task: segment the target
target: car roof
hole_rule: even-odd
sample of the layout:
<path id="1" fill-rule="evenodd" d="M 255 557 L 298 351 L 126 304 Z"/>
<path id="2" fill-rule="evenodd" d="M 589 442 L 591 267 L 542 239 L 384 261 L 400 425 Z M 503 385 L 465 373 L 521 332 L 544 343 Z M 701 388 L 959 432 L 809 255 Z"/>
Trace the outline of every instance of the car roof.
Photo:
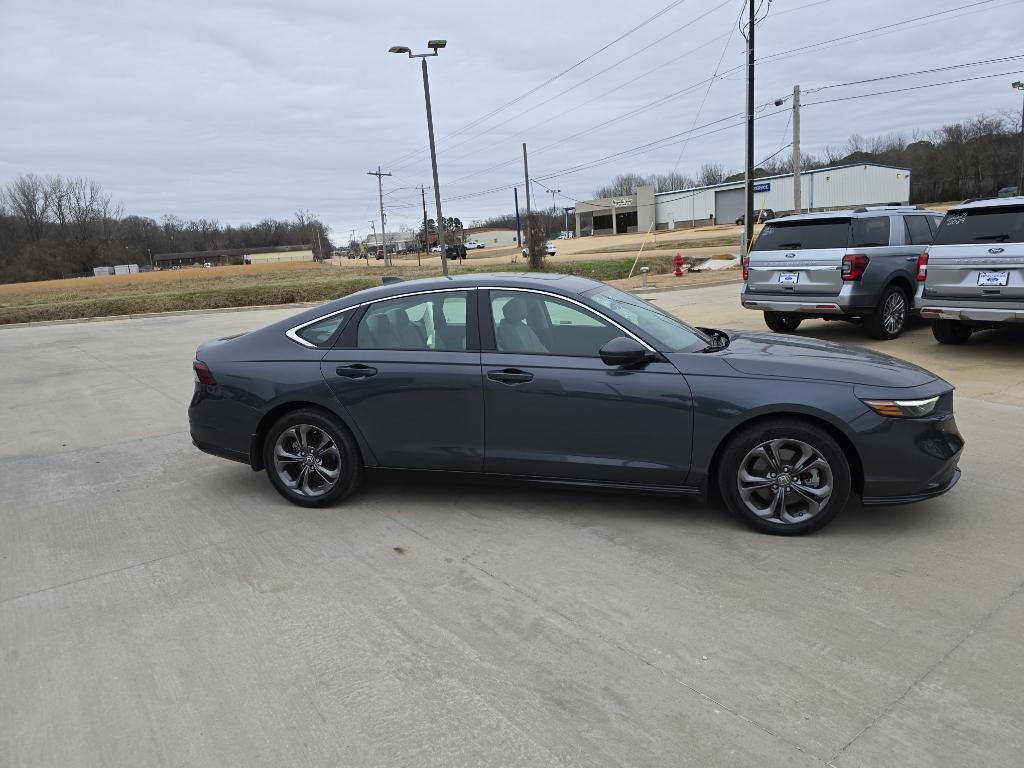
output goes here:
<path id="1" fill-rule="evenodd" d="M 1024 205 L 1024 196 L 1013 196 L 1015 197 L 991 198 L 975 200 L 968 200 L 958 205 L 951 207 L 950 211 L 976 208 L 1018 206 Z"/>
<path id="2" fill-rule="evenodd" d="M 787 223 L 797 221 L 807 221 L 824 220 L 840 218 L 866 218 L 894 213 L 927 214 L 942 216 L 941 212 L 935 211 L 914 206 L 877 206 L 808 213 L 794 214 L 769 219 L 764 223 Z"/>
<path id="3" fill-rule="evenodd" d="M 471 273 L 411 280 L 400 280 L 384 285 L 363 290 L 338 299 L 336 308 L 353 305 L 384 298 L 418 292 L 442 289 L 484 287 L 535 288 L 569 296 L 578 295 L 601 285 L 598 281 L 582 277 L 550 273 L 520 272 L 497 272 L 493 273 Z"/>

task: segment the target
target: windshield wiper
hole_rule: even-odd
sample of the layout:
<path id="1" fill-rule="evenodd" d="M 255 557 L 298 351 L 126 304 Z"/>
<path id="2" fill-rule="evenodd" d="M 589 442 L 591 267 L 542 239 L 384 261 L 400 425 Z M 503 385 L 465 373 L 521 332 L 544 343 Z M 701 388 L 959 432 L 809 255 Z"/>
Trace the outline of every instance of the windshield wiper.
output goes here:
<path id="1" fill-rule="evenodd" d="M 988 241 L 990 240 L 995 241 L 1006 242 L 1009 238 L 1009 234 L 996 234 L 994 235 L 989 235 L 979 236 L 974 239 L 977 241 Z"/>

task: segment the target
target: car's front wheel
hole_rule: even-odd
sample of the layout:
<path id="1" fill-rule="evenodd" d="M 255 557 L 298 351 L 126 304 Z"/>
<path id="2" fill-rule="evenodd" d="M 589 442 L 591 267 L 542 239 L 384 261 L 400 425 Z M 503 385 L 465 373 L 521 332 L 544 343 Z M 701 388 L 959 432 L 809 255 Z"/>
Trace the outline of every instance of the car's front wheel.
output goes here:
<path id="1" fill-rule="evenodd" d="M 726 446 L 717 469 L 720 492 L 728 508 L 756 530 L 777 535 L 797 535 L 809 533 L 825 526 L 846 506 L 851 490 L 851 474 L 849 464 L 841 448 L 827 432 L 813 424 L 793 419 L 777 419 L 754 424 L 737 433 Z"/>
<path id="2" fill-rule="evenodd" d="M 970 338 L 973 331 L 971 327 L 965 323 L 954 320 L 938 319 L 932 321 L 932 332 L 935 339 L 939 342 L 945 344 L 965 344 Z"/>
<path id="3" fill-rule="evenodd" d="M 360 483 L 362 470 L 359 452 L 348 430 L 333 417 L 319 410 L 303 409 L 285 414 L 272 425 L 264 439 L 264 464 L 271 482 L 281 495 L 297 505 L 309 507 L 324 507 L 334 504 L 352 493 Z"/>
<path id="4" fill-rule="evenodd" d="M 780 333 L 791 333 L 795 331 L 801 323 L 801 317 L 775 312 L 764 312 L 764 320 L 766 324 L 772 331 Z"/>

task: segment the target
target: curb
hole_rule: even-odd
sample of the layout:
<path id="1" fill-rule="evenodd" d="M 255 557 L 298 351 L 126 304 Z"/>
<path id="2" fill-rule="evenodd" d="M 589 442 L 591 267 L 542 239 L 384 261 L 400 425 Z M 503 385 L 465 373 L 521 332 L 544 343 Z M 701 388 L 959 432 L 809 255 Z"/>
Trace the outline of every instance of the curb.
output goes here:
<path id="1" fill-rule="evenodd" d="M 730 279 L 725 280 L 695 284 L 682 285 L 666 287 L 661 287 L 626 289 L 631 293 L 642 295 L 662 293 L 681 290 L 691 290 L 710 287 L 716 287 L 725 285 L 738 284 L 742 283 L 742 279 Z"/>

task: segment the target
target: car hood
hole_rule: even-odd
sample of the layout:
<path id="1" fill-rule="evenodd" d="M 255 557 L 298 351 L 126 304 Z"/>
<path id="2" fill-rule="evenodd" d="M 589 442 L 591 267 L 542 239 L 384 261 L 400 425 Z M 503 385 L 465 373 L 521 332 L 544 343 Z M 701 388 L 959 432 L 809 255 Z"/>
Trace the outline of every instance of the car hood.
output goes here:
<path id="1" fill-rule="evenodd" d="M 884 387 L 916 387 L 939 378 L 925 369 L 885 354 L 862 348 L 809 338 L 770 333 L 729 331 L 730 343 L 727 348 L 715 354 L 735 370 L 748 375 L 847 382 L 851 384 Z"/>

